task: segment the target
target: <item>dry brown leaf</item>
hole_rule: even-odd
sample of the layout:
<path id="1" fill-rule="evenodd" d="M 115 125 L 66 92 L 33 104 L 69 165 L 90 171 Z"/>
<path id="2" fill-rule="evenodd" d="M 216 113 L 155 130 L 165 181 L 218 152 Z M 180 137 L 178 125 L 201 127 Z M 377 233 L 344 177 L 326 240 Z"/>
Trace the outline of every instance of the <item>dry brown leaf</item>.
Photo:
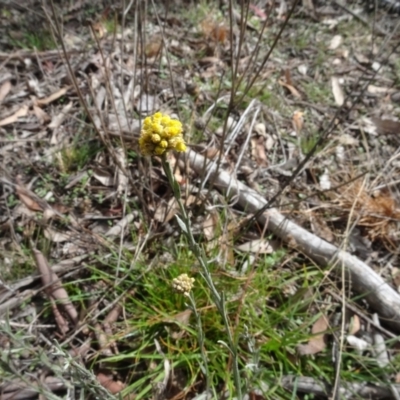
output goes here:
<path id="1" fill-rule="evenodd" d="M 335 101 L 338 106 L 342 106 L 344 103 L 345 98 L 343 90 L 340 84 L 339 78 L 335 77 L 332 77 L 331 80 L 332 90 Z"/>
<path id="2" fill-rule="evenodd" d="M 201 204 L 201 199 L 197 196 L 190 194 L 189 194 L 185 200 L 184 198 L 184 203 L 187 208 L 193 204 Z"/>
<path id="3" fill-rule="evenodd" d="M 387 119 L 383 119 L 375 117 L 376 118 L 371 118 L 372 121 L 376 128 L 378 134 L 396 134 L 400 136 L 400 121 L 391 120 Z"/>
<path id="4" fill-rule="evenodd" d="M 126 226 L 132 222 L 135 216 L 131 213 L 132 214 L 128 214 L 122 219 L 114 226 L 109 229 L 105 234 L 105 236 L 109 237 L 113 237 L 118 236 L 122 233 Z"/>
<path id="5" fill-rule="evenodd" d="M 97 375 L 97 379 L 102 386 L 106 389 L 112 394 L 116 394 L 120 392 L 125 388 L 125 384 L 123 382 L 119 381 L 114 381 L 113 378 L 112 374 L 107 375 L 103 373 L 98 373 Z"/>
<path id="6" fill-rule="evenodd" d="M 51 119 L 49 115 L 43 110 L 39 107 L 35 105 L 34 104 L 33 109 L 34 113 L 38 119 L 41 124 L 44 124 L 50 121 Z"/>
<path id="7" fill-rule="evenodd" d="M 73 105 L 73 102 L 69 102 L 68 104 L 64 106 L 62 110 L 57 114 L 53 116 L 51 122 L 48 127 L 48 128 L 53 129 L 60 127 L 66 117 L 71 109 Z"/>
<path id="8" fill-rule="evenodd" d="M 60 331 L 63 336 L 68 332 L 69 328 L 68 323 L 64 317 L 62 315 L 57 307 L 55 300 L 51 297 L 49 299 L 50 301 L 54 317 L 57 325 Z"/>
<path id="9" fill-rule="evenodd" d="M 216 213 L 210 212 L 205 219 L 202 224 L 202 227 L 205 238 L 209 241 L 215 238 L 215 230 L 218 220 L 218 216 Z"/>
<path id="10" fill-rule="evenodd" d="M 29 209 L 33 211 L 43 211 L 43 209 L 39 204 L 26 194 L 22 192 L 20 188 L 17 187 L 16 191 L 21 202 Z"/>
<path id="11" fill-rule="evenodd" d="M 400 219 L 400 209 L 395 198 L 388 190 L 377 191 L 371 194 L 366 191 L 364 185 L 359 182 L 354 182 L 353 184 L 340 190 L 337 199 L 337 204 L 341 207 L 343 211 L 353 212 L 358 219 L 358 225 L 366 227 L 366 234 L 369 240 L 375 240 L 376 238 L 383 239 L 388 246 L 391 246 L 391 242 L 390 237 L 398 231 L 396 220 Z"/>
<path id="12" fill-rule="evenodd" d="M 19 198 L 24 205 L 29 209 L 33 211 L 42 211 L 47 208 L 46 207 L 45 203 L 40 199 L 32 192 L 28 189 L 25 188 L 22 184 L 21 177 L 17 176 L 16 180 L 18 184 L 16 186 L 16 192 Z"/>
<path id="13" fill-rule="evenodd" d="M 60 243 L 65 242 L 71 240 L 71 234 L 69 233 L 65 233 L 57 231 L 49 227 L 48 227 L 44 229 L 44 234 L 46 238 L 55 243 Z"/>
<path id="14" fill-rule="evenodd" d="M 314 336 L 310 339 L 308 343 L 304 345 L 302 344 L 297 347 L 298 352 L 302 355 L 312 355 L 320 352 L 324 350 L 326 346 L 325 339 L 324 340 L 325 334 L 321 332 L 325 332 L 329 326 L 329 322 L 325 315 L 321 315 L 314 324 L 312 328 L 312 333 Z"/>
<path id="15" fill-rule="evenodd" d="M 161 203 L 157 208 L 154 215 L 154 219 L 157 221 L 162 223 L 170 221 L 177 213 L 179 210 L 179 206 L 175 198 L 171 198 L 168 203 Z"/>
<path id="16" fill-rule="evenodd" d="M 293 114 L 292 119 L 292 124 L 295 131 L 298 136 L 299 136 L 303 127 L 304 121 L 304 113 L 300 111 L 296 110 Z"/>
<path id="17" fill-rule="evenodd" d="M 58 305 L 64 309 L 71 319 L 72 322 L 76 324 L 78 321 L 78 314 L 75 308 L 71 302 L 67 293 L 67 292 L 62 285 L 60 280 L 53 270 L 49 266 L 46 259 L 42 253 L 38 249 L 33 249 L 33 254 L 35 259 L 36 265 L 41 276 L 42 282 L 49 297 L 57 301 L 57 305 Z"/>
<path id="18" fill-rule="evenodd" d="M 207 17 L 206 19 L 202 21 L 201 26 L 203 34 L 206 38 L 213 40 L 215 42 L 224 43 L 226 40 L 228 34 L 228 30 L 226 26 L 222 23 L 215 22 L 211 17 Z"/>
<path id="19" fill-rule="evenodd" d="M 98 39 L 101 39 L 106 35 L 107 31 L 107 30 L 103 22 L 92 23 L 92 28 L 91 33 L 93 37 L 93 31 L 94 33 Z"/>
<path id="20" fill-rule="evenodd" d="M 361 328 L 361 320 L 355 313 L 351 319 L 350 327 L 349 331 L 349 335 L 355 335 Z"/>
<path id="21" fill-rule="evenodd" d="M 111 324 L 117 321 L 117 320 L 123 309 L 122 304 L 118 303 L 111 309 L 111 310 L 104 319 L 103 324 Z"/>
<path id="22" fill-rule="evenodd" d="M 329 227 L 324 219 L 317 216 L 313 216 L 311 219 L 311 226 L 312 230 L 315 234 L 316 235 L 324 239 L 329 243 L 333 243 L 334 239 L 334 235 L 332 231 Z"/>
<path id="23" fill-rule="evenodd" d="M 145 53 L 148 58 L 151 58 L 157 56 L 161 52 L 163 45 L 162 37 L 158 36 L 153 36 L 146 45 L 145 48 Z"/>
<path id="24" fill-rule="evenodd" d="M 114 179 L 108 171 L 108 170 L 101 168 L 94 168 L 93 171 L 93 177 L 99 181 L 102 185 L 109 187 L 114 186 Z"/>
<path id="25" fill-rule="evenodd" d="M 259 136 L 261 137 L 251 139 L 251 152 L 253 157 L 258 165 L 264 167 L 268 165 L 268 160 L 266 155 L 265 146 L 265 139 L 263 136 Z"/>
<path id="26" fill-rule="evenodd" d="M 21 108 L 12 115 L 8 117 L 7 117 L 0 121 L 0 126 L 5 126 L 13 123 L 17 121 L 19 119 L 17 118 L 23 117 L 27 115 L 29 111 L 29 107 L 27 105 L 23 105 Z"/>
<path id="27" fill-rule="evenodd" d="M 170 323 L 176 323 L 184 325 L 189 325 L 190 316 L 192 315 L 192 310 L 188 309 L 173 315 L 172 317 L 167 317 L 163 319 L 163 322 Z"/>
<path id="28" fill-rule="evenodd" d="M 0 88 L 0 105 L 6 97 L 10 91 L 12 86 L 10 80 L 4 81 Z"/>
<path id="29" fill-rule="evenodd" d="M 219 155 L 219 149 L 214 147 L 210 147 L 208 148 L 207 148 L 204 154 L 204 156 L 212 160 L 218 157 Z"/>
<path id="30" fill-rule="evenodd" d="M 58 99 L 67 93 L 71 86 L 67 86 L 67 87 L 62 88 L 55 92 L 49 96 L 45 98 L 36 100 L 36 104 L 39 106 L 47 105 Z"/>
<path id="31" fill-rule="evenodd" d="M 100 323 L 96 323 L 93 328 L 94 334 L 98 343 L 99 351 L 101 355 L 109 357 L 113 355 L 114 354 L 111 348 L 111 343 L 110 339 L 106 333 L 103 329 Z"/>
<path id="32" fill-rule="evenodd" d="M 290 84 L 286 83 L 283 79 L 279 79 L 278 83 L 282 86 L 288 89 L 293 96 L 293 97 L 297 98 L 301 98 L 301 94 L 300 93 L 295 87 Z"/>

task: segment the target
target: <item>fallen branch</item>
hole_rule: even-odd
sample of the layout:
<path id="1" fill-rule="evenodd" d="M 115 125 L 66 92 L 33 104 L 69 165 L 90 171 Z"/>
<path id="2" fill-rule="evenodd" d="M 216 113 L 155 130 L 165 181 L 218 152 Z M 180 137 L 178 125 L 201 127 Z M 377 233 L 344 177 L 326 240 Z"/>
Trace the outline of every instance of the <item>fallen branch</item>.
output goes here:
<path id="1" fill-rule="evenodd" d="M 274 208 L 270 208 L 259 217 L 258 221 L 263 224 L 276 235 L 312 259 L 320 265 L 332 267 L 334 271 L 340 275 L 343 267 L 347 271 L 347 275 L 354 290 L 363 295 L 369 304 L 380 316 L 382 323 L 390 326 L 400 333 L 400 295 L 366 264 L 354 256 L 323 240 L 287 219 Z M 190 150 L 186 154 L 191 168 L 202 177 L 208 176 L 211 182 L 228 196 L 237 198 L 237 203 L 249 213 L 254 213 L 266 205 L 267 201 L 260 195 L 221 169 L 217 170 L 215 163 L 205 159 L 202 155 Z"/>
<path id="2" fill-rule="evenodd" d="M 346 382 L 342 382 L 341 386 L 339 390 L 341 398 L 352 398 L 354 397 L 368 399 L 393 399 L 395 398 L 390 387 L 377 386 L 365 383 L 352 382 L 354 383 Z M 310 377 L 287 376 L 282 378 L 281 385 L 290 392 L 296 391 L 298 393 L 314 394 L 316 396 L 329 398 L 331 391 L 330 385 L 325 384 L 321 381 L 318 381 Z M 393 385 L 397 391 L 400 391 L 400 385 Z"/>

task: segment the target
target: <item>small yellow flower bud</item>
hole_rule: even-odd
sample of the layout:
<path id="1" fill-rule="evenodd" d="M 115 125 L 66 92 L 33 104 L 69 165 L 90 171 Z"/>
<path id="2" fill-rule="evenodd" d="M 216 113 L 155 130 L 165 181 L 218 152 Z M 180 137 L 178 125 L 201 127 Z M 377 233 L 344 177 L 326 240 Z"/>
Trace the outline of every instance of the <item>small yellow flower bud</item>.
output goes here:
<path id="1" fill-rule="evenodd" d="M 161 124 L 165 126 L 169 126 L 167 125 L 170 124 L 171 119 L 168 115 L 164 115 L 161 119 Z"/>
<path id="2" fill-rule="evenodd" d="M 155 144 L 159 143 L 161 140 L 161 136 L 158 134 L 153 134 L 151 137 L 152 142 Z"/>
<path id="3" fill-rule="evenodd" d="M 182 141 L 181 141 L 177 143 L 175 149 L 177 150 L 175 151 L 181 152 L 185 152 L 186 150 L 186 144 Z"/>
<path id="4" fill-rule="evenodd" d="M 165 148 L 158 146 L 156 148 L 155 146 L 154 153 L 156 155 L 162 155 L 166 150 Z"/>

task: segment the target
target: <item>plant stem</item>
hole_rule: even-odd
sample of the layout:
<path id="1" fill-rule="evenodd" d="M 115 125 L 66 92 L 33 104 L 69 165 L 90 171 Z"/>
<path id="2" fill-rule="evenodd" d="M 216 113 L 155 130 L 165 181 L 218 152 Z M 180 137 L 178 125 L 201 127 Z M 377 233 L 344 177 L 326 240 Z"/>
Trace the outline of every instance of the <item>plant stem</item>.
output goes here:
<path id="1" fill-rule="evenodd" d="M 190 292 L 189 295 L 190 304 L 191 308 L 194 313 L 196 319 L 197 327 L 197 331 L 198 341 L 204 366 L 204 371 L 206 382 L 206 392 L 208 395 L 210 388 L 210 374 L 209 372 L 207 356 L 204 343 L 204 333 L 202 328 L 202 324 L 201 317 L 196 307 L 195 299 L 194 298 L 192 292 Z"/>
<path id="2" fill-rule="evenodd" d="M 202 270 L 201 274 L 207 285 L 210 290 L 213 301 L 218 311 L 222 317 L 227 335 L 227 346 L 232 356 L 232 361 L 233 373 L 236 390 L 236 396 L 237 400 L 242 400 L 241 387 L 241 382 L 238 361 L 237 347 L 234 341 L 226 310 L 223 294 L 219 293 L 214 284 L 208 268 L 206 255 L 205 255 L 203 250 L 196 242 L 193 236 L 189 218 L 181 198 L 181 194 L 179 184 L 175 179 L 172 170 L 165 153 L 162 157 L 162 165 L 170 185 L 173 190 L 174 197 L 177 201 L 181 213 L 181 217 L 185 227 L 184 233 L 188 239 L 190 248 L 199 262 Z"/>

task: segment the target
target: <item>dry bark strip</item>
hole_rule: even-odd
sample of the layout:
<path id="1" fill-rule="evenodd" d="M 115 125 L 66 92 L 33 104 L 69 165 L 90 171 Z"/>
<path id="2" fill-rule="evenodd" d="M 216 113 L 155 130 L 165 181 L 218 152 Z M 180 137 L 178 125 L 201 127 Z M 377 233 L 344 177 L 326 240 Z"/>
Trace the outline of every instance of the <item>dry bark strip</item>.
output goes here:
<path id="1" fill-rule="evenodd" d="M 270 208 L 258 218 L 259 223 L 266 224 L 268 229 L 322 266 L 333 266 L 333 270 L 340 275 L 344 266 L 353 289 L 363 295 L 372 308 L 378 313 L 383 324 L 388 325 L 398 333 L 400 333 L 400 295 L 366 264 L 354 256 L 321 239 L 289 220 L 274 208 Z M 215 187 L 224 192 L 227 196 L 237 198 L 238 204 L 250 213 L 254 213 L 266 205 L 267 201 L 255 191 L 243 184 L 221 169 L 217 170 L 216 164 L 205 159 L 202 155 L 190 150 L 186 154 L 190 167 L 201 176 L 210 176 L 209 180 L 214 183 Z"/>

